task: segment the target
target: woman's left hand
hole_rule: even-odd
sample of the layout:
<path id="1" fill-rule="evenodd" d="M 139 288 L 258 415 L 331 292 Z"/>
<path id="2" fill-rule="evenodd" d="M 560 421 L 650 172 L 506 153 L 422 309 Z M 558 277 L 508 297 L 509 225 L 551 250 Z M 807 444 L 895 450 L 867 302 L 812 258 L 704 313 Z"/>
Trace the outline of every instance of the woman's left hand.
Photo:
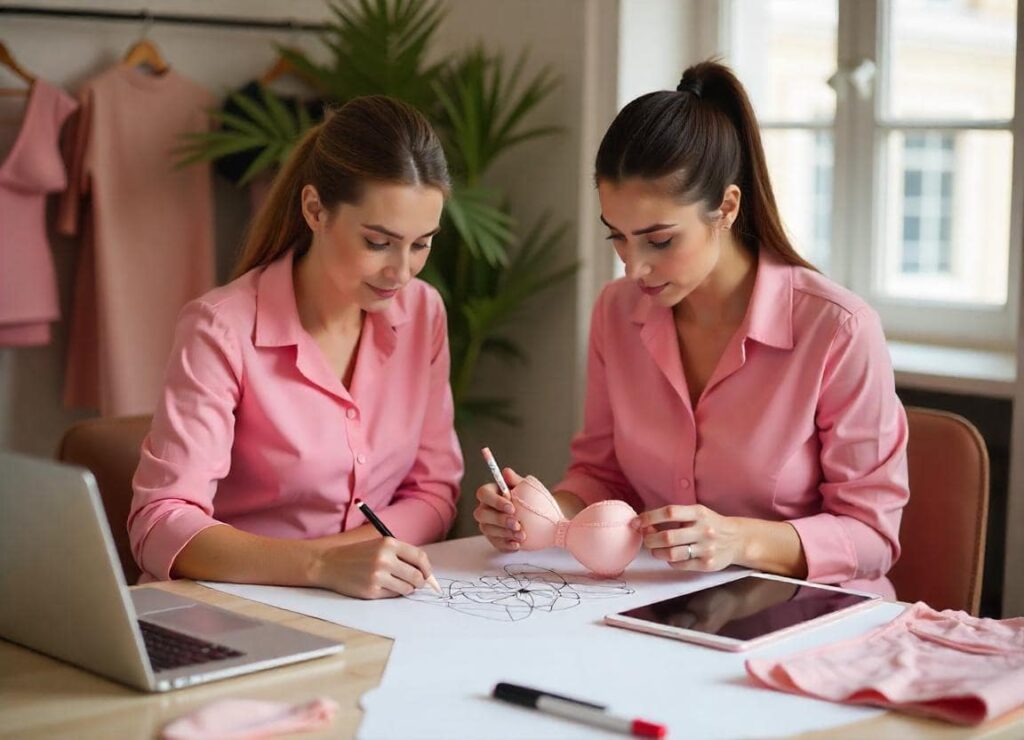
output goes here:
<path id="1" fill-rule="evenodd" d="M 655 558 L 666 561 L 673 568 L 690 571 L 717 571 L 737 563 L 743 555 L 746 545 L 746 534 L 740 518 L 721 515 L 703 505 L 671 505 L 641 513 L 632 524 L 643 536 L 643 543 Z"/>

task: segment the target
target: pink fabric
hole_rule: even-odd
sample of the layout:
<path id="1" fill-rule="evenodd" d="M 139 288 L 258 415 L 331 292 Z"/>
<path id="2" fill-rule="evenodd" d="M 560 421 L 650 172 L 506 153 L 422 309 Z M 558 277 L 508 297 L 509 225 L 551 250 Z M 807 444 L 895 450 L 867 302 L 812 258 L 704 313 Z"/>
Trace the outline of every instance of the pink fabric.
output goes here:
<path id="1" fill-rule="evenodd" d="M 441 539 L 453 522 L 463 459 L 454 430 L 445 309 L 438 293 L 416 279 L 398 293 L 384 312 L 366 315 L 350 390 L 345 388 L 298 319 L 290 254 L 262 269 L 257 269 L 187 305 L 181 314 L 162 399 L 142 449 L 128 525 L 134 557 L 149 578 L 167 579 L 175 556 L 197 532 L 221 522 L 248 532 L 278 538 L 316 538 L 348 530 L 366 522 L 352 500 L 364 499 L 399 539 L 418 545 Z"/>
<path id="2" fill-rule="evenodd" d="M 214 285 L 212 186 L 209 165 L 200 163 L 180 170 L 175 164 L 183 133 L 207 130 L 209 123 L 206 111 L 214 101 L 208 91 L 172 70 L 158 77 L 119 64 L 87 82 L 80 94 L 82 108 L 69 141 L 70 181 L 61 205 L 59 226 L 66 235 L 83 234 L 73 299 L 65 388 L 65 404 L 99 409 L 103 415 L 150 413 L 160 395 L 164 364 L 172 345 L 176 317 L 182 306 Z"/>
<path id="3" fill-rule="evenodd" d="M 43 80 L 37 78 L 30 91 L 20 128 L 0 167 L 0 346 L 46 345 L 50 340 L 50 322 L 59 318 L 60 313 L 55 270 L 46 231 L 46 198 L 49 193 L 63 191 L 67 184 L 67 178 L 59 147 L 60 132 L 64 122 L 78 105 L 71 97 Z"/>
<path id="4" fill-rule="evenodd" d="M 930 716 L 960 724 L 979 724 L 1024 704 L 1024 618 L 1001 620 L 976 618 L 958 611 L 937 612 L 920 601 L 887 625 L 863 636 L 778 660 L 747 660 L 747 672 L 759 683 L 769 688 L 838 702 L 873 705 Z"/>
<path id="5" fill-rule="evenodd" d="M 725 351 L 694 410 L 690 403 L 671 309 L 658 307 L 632 280 L 620 279 L 605 287 L 594 309 L 591 324 L 584 426 L 572 443 L 572 462 L 563 481 L 553 489 L 575 492 L 585 503 L 622 498 L 640 511 L 675 503 L 705 505 L 721 514 L 790 522 L 800 534 L 811 580 L 830 583 L 881 579 L 899 555 L 898 532 L 903 507 L 908 498 L 906 458 L 907 422 L 895 392 L 893 371 L 878 317 L 861 299 L 811 270 L 787 265 L 763 250 L 747 315 Z M 873 590 L 891 594 L 889 581 L 878 580 Z"/>
<path id="6" fill-rule="evenodd" d="M 167 724 L 163 729 L 161 737 L 165 740 L 235 740 L 270 737 L 276 735 L 310 731 L 322 729 L 330 725 L 339 707 L 337 703 L 327 698 L 319 698 L 305 704 L 292 705 L 276 702 L 240 699 L 226 699 L 213 702 Z"/>
<path id="7" fill-rule="evenodd" d="M 526 537 L 520 548 L 529 551 L 556 547 L 566 549 L 581 563 L 594 573 L 603 576 L 618 576 L 638 554 L 642 538 L 641 534 L 629 525 L 637 513 L 626 503 L 614 500 L 597 502 L 585 508 L 570 521 L 565 518 L 555 499 L 539 480 L 529 475 L 511 490 L 511 497 L 516 509 L 516 515 Z"/>

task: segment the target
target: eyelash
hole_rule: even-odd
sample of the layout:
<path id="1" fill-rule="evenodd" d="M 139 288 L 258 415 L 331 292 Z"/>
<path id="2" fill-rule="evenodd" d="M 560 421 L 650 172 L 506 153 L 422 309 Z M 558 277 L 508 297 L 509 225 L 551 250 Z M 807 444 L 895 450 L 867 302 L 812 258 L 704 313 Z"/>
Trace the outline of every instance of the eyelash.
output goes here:
<path id="1" fill-rule="evenodd" d="M 648 241 L 648 244 L 655 249 L 664 249 L 671 245 L 674 237 L 670 237 L 665 240 L 660 242 Z M 623 242 L 625 241 L 624 237 L 620 234 L 611 234 L 606 237 L 607 240 Z"/>
<path id="2" fill-rule="evenodd" d="M 369 248 L 374 251 L 383 251 L 391 245 L 390 242 L 378 243 L 364 237 L 364 240 Z M 428 248 L 432 245 L 424 243 L 413 243 L 412 246 L 415 251 L 420 251 Z"/>

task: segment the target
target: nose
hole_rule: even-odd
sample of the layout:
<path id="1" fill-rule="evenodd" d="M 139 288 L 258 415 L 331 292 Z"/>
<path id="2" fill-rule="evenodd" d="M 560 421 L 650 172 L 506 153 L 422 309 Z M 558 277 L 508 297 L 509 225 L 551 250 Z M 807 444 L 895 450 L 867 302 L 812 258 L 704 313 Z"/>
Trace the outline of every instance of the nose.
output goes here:
<path id="1" fill-rule="evenodd" d="M 405 285 L 411 278 L 411 259 L 410 250 L 406 249 L 398 250 L 397 256 L 389 263 L 385 269 L 385 273 L 388 279 L 399 285 Z"/>
<path id="2" fill-rule="evenodd" d="M 637 255 L 635 250 L 627 250 L 623 256 L 625 273 L 628 278 L 635 281 L 641 279 L 650 273 L 650 266 L 642 258 Z"/>

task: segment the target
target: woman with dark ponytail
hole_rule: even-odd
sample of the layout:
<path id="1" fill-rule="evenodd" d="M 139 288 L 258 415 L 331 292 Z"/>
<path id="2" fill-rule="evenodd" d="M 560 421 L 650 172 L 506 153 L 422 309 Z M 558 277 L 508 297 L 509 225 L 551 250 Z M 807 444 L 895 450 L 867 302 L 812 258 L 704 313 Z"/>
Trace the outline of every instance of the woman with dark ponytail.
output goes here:
<path id="1" fill-rule="evenodd" d="M 356 99 L 331 113 L 300 142 L 279 175 L 249 234 L 234 281 L 187 305 L 182 311 L 163 395 L 142 448 L 129 521 L 132 549 L 146 579 L 178 577 L 252 583 L 315 586 L 358 597 L 377 598 L 409 593 L 431 577 L 430 563 L 418 545 L 442 539 L 452 523 L 463 466 L 454 430 L 445 311 L 438 293 L 415 277 L 423 269 L 451 183 L 440 142 L 424 117 L 403 102 L 377 96 Z M 353 503 L 365 500 L 396 535 L 382 539 Z"/>
<path id="2" fill-rule="evenodd" d="M 623 499 L 641 513 L 634 522 L 651 553 L 679 570 L 709 571 L 737 565 L 829 583 L 851 583 L 891 594 L 885 574 L 899 554 L 898 532 L 902 508 L 908 498 L 906 459 L 907 426 L 878 316 L 861 299 L 825 278 L 797 254 L 782 227 L 754 114 L 746 93 L 730 69 L 710 61 L 686 69 L 677 90 L 650 93 L 631 102 L 614 118 L 596 157 L 596 181 L 608 236 L 625 265 L 626 277 L 606 286 L 593 309 L 584 426 L 572 444 L 572 463 L 554 495 L 568 518 L 596 500 Z M 516 550 L 522 540 L 520 528 L 493 484 L 478 488 L 477 521 L 496 549 Z"/>

